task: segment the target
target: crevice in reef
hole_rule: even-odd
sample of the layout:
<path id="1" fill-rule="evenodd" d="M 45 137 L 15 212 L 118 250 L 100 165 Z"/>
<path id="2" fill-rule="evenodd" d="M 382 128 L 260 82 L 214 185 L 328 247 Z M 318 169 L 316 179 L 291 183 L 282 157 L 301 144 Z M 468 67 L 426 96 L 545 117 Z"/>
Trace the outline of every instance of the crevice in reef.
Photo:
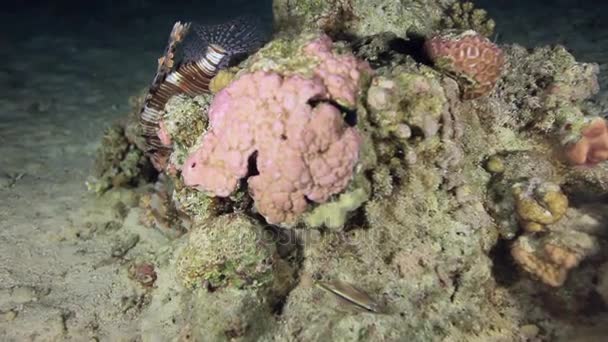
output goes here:
<path id="1" fill-rule="evenodd" d="M 412 34 L 407 37 L 407 40 L 397 41 L 391 42 L 390 46 L 397 51 L 403 54 L 410 56 L 418 63 L 428 65 L 432 65 L 432 62 L 429 58 L 424 49 L 425 37 L 418 35 Z"/>
<path id="2" fill-rule="evenodd" d="M 357 126 L 357 114 L 355 109 L 351 109 L 344 106 L 340 104 L 336 101 L 332 99 L 312 99 L 308 101 L 309 105 L 314 108 L 321 103 L 326 103 L 331 105 L 337 108 L 342 112 L 345 123 L 351 127 Z"/>
<path id="3" fill-rule="evenodd" d="M 246 181 L 249 177 L 259 175 L 259 171 L 257 167 L 257 161 L 258 151 L 254 151 L 249 157 L 248 160 L 248 170 L 247 175 L 242 179 Z"/>
<path id="4" fill-rule="evenodd" d="M 281 315 L 290 293 L 299 283 L 303 260 L 303 246 L 295 231 L 291 229 L 287 229 L 272 225 L 265 225 L 265 232 L 268 236 L 270 240 L 274 241 L 277 249 L 277 253 L 280 260 L 286 263 L 283 268 L 283 272 L 277 272 L 283 276 L 275 280 L 279 282 L 275 288 L 275 293 L 271 295 L 269 302 L 272 313 L 277 316 Z"/>
<path id="5" fill-rule="evenodd" d="M 358 229 L 366 229 L 365 227 L 369 228 L 369 224 L 363 208 L 359 208 L 353 213 L 352 213 L 348 221 L 345 225 L 343 229 L 344 232 L 347 232 Z"/>
<path id="6" fill-rule="evenodd" d="M 510 240 L 499 239 L 495 246 L 491 250 L 489 254 L 492 261 L 492 274 L 498 285 L 505 286 L 507 287 L 513 285 L 519 278 L 517 268 L 510 254 Z"/>

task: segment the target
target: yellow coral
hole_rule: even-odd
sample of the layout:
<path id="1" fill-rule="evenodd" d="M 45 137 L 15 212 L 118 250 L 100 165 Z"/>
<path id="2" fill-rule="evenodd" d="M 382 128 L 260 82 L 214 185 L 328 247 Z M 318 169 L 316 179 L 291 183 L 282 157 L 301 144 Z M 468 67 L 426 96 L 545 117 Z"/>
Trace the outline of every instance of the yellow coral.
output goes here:
<path id="1" fill-rule="evenodd" d="M 544 230 L 546 225 L 557 222 L 565 213 L 568 207 L 568 200 L 559 187 L 560 186 L 547 182 L 539 183 L 535 180 L 530 182 L 518 183 L 513 186 L 512 190 L 515 200 L 516 213 L 524 230 L 531 232 L 536 232 Z"/>
<path id="2" fill-rule="evenodd" d="M 210 81 L 209 88 L 212 94 L 215 94 L 224 88 L 231 83 L 235 76 L 234 72 L 225 69 L 221 69 L 215 77 Z"/>
<path id="3" fill-rule="evenodd" d="M 495 174 L 502 173 L 504 172 L 505 168 L 504 162 L 499 156 L 493 155 L 487 161 L 486 166 L 486 170 L 490 172 Z"/>

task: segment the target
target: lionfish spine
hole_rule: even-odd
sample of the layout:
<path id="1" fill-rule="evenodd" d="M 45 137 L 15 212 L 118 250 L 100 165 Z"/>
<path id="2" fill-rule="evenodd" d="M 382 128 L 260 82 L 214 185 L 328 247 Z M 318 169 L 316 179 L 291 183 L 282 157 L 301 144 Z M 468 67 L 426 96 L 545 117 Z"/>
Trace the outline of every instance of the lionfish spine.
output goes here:
<path id="1" fill-rule="evenodd" d="M 166 103 L 178 87 L 165 82 L 166 77 L 170 75 L 175 63 L 174 58 L 178 45 L 183 41 L 190 29 L 190 23 L 183 24 L 180 22 L 176 22 L 173 27 L 169 37 L 168 43 L 163 55 L 158 61 L 158 67 L 141 111 L 139 118 L 146 144 L 146 153 L 149 154 L 152 161 L 155 166 L 164 164 L 171 152 L 171 148 L 163 145 L 158 136 L 159 122 L 162 116 L 162 112 Z"/>
<path id="2" fill-rule="evenodd" d="M 149 97 L 145 103 L 140 117 L 146 138 L 151 138 L 151 142 L 158 143 L 157 139 L 153 139 L 157 136 L 158 123 L 163 113 L 166 104 L 172 96 L 179 94 L 184 93 L 190 96 L 194 96 L 209 92 L 209 82 L 218 73 L 218 66 L 221 61 L 226 55 L 221 49 L 210 46 L 207 53 L 199 61 L 181 64 L 176 70 L 167 74 L 163 82 L 155 89 L 151 89 Z M 158 146 L 151 146 L 155 149 Z"/>

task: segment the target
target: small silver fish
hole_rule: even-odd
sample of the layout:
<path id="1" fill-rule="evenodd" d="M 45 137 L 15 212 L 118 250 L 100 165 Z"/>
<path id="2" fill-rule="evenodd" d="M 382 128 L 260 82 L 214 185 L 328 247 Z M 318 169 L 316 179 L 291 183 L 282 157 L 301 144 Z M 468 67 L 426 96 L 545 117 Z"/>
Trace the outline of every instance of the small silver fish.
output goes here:
<path id="1" fill-rule="evenodd" d="M 362 309 L 367 312 L 380 313 L 382 312 L 382 306 L 369 295 L 365 292 L 348 283 L 338 280 L 328 282 L 320 281 L 316 281 L 314 284 L 338 297 L 338 299 L 358 309 Z"/>

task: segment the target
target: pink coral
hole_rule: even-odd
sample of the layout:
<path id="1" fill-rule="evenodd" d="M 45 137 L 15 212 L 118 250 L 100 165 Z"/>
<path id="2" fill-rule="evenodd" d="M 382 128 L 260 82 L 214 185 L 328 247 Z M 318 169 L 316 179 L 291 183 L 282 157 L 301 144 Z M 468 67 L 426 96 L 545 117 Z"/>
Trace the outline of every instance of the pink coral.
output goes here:
<path id="1" fill-rule="evenodd" d="M 608 160 L 608 120 L 601 118 L 596 118 L 589 122 L 587 126 L 582 129 L 580 140 L 566 148 L 566 156 L 571 163 L 577 165 L 594 165 L 604 161 Z"/>
<path id="2" fill-rule="evenodd" d="M 181 170 L 186 185 L 221 196 L 228 196 L 236 189 L 240 179 L 246 177 L 249 171 L 249 159 L 256 152 L 258 174 L 250 177 L 248 183 L 258 211 L 271 223 L 292 223 L 307 207 L 307 200 L 322 203 L 332 195 L 344 190 L 352 178 L 361 143 L 357 130 L 344 122 L 341 111 L 335 106 L 322 100 L 342 101 L 346 104 L 355 105 L 360 73 L 369 69 L 350 55 L 334 55 L 331 51 L 331 41 L 321 38 L 308 45 L 305 51 L 319 58 L 320 62 L 312 79 L 296 75 L 285 77 L 275 73 L 261 71 L 244 75 L 217 94 L 209 110 L 210 129 L 203 138 L 200 147 L 189 156 Z"/>
<path id="3" fill-rule="evenodd" d="M 503 52 L 498 46 L 482 35 L 471 30 L 457 34 L 451 31 L 433 36 L 425 42 L 425 50 L 437 68 L 455 76 L 463 90 L 463 99 L 472 99 L 489 94 L 493 89 L 501 75 L 505 60 Z"/>
<path id="4" fill-rule="evenodd" d="M 361 76 L 361 72 L 367 73 L 371 73 L 371 69 L 367 63 L 363 63 L 352 55 L 335 55 L 331 49 L 332 44 L 331 39 L 327 36 L 322 36 L 305 47 L 304 52 L 320 60 L 320 64 L 315 69 L 315 75 L 322 79 L 328 91 L 336 101 L 345 106 L 354 106 L 356 101 L 355 97 L 357 93 L 359 85 L 359 80 Z"/>

